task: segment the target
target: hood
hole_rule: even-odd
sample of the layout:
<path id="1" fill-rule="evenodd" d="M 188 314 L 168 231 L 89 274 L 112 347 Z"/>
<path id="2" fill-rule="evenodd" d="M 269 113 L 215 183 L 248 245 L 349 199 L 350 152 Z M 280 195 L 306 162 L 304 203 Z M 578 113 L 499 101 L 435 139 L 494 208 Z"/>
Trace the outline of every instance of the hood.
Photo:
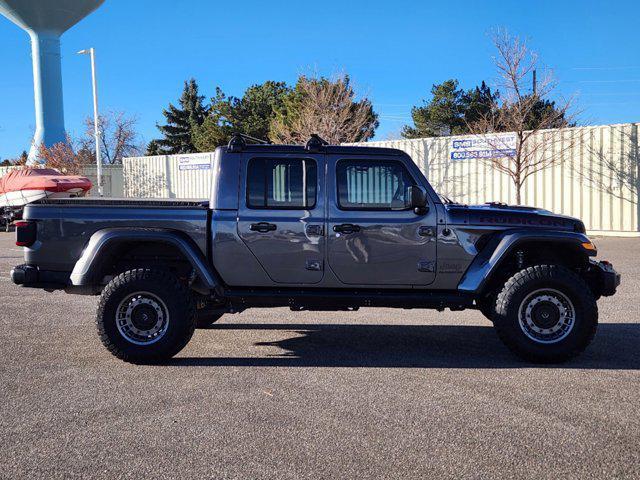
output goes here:
<path id="1" fill-rule="evenodd" d="M 541 228 L 557 230 L 569 230 L 584 233 L 585 229 L 584 225 L 579 219 L 563 215 L 555 214 L 548 210 L 532 207 L 508 205 L 496 202 L 478 205 L 445 204 L 449 223 L 453 224 L 483 227 L 496 227 L 500 229 L 523 228 Z"/>

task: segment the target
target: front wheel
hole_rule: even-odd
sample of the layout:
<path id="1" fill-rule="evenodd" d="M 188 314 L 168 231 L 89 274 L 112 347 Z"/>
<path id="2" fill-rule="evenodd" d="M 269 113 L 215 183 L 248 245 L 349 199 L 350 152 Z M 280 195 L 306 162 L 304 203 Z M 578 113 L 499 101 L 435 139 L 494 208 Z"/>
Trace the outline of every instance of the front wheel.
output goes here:
<path id="1" fill-rule="evenodd" d="M 184 348 L 193 335 L 195 324 L 194 308 L 191 295 L 187 288 L 169 273 L 161 270 L 140 268 L 127 271 L 112 279 L 103 290 L 97 310 L 96 322 L 100 338 L 107 349 L 115 356 L 127 362 L 145 364 L 159 363 L 168 360 Z"/>
<path id="2" fill-rule="evenodd" d="M 551 264 L 528 267 L 513 275 L 507 282 L 497 298 L 494 316 L 494 325 L 499 336 L 509 349 L 526 360 L 541 363 L 554 363 L 564 361 L 581 353 L 591 342 L 597 329 L 598 313 L 595 297 L 584 280 L 566 267 Z"/>
<path id="3" fill-rule="evenodd" d="M 476 300 L 478 309 L 486 319 L 493 323 L 494 322 L 495 308 L 496 296 L 493 294 L 486 297 L 480 298 Z"/>

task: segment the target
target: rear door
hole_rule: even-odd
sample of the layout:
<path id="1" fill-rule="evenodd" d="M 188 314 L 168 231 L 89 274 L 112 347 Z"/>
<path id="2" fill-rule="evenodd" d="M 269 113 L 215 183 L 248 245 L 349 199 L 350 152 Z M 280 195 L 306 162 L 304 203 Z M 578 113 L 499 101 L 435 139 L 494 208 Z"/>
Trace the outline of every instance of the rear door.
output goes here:
<path id="1" fill-rule="evenodd" d="M 246 154 L 243 160 L 241 194 L 239 205 L 238 234 L 275 284 L 315 284 L 322 280 L 324 273 L 324 258 L 326 250 L 324 231 L 325 214 L 324 189 L 324 156 L 311 154 L 272 157 L 266 154 Z"/>
<path id="2" fill-rule="evenodd" d="M 409 168 L 396 157 L 385 158 L 360 156 L 347 158 L 333 157 L 328 158 L 328 167 L 332 172 L 332 183 L 329 187 L 328 230 L 328 264 L 341 283 L 353 285 L 406 286 L 415 285 L 428 285 L 434 281 L 436 266 L 436 212 L 430 197 L 427 211 L 416 214 L 410 205 L 408 187 L 412 185 L 425 186 L 423 177 L 414 169 Z"/>

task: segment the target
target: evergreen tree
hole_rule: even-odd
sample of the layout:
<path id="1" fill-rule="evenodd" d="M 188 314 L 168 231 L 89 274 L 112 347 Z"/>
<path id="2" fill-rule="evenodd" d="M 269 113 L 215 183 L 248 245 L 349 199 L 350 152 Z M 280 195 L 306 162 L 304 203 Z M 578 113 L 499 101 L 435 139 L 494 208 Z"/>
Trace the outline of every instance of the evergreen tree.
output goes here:
<path id="1" fill-rule="evenodd" d="M 422 106 L 414 106 L 411 111 L 414 126 L 405 126 L 401 134 L 406 138 L 417 138 L 459 134 L 465 131 L 464 115 L 465 111 L 465 92 L 458 87 L 458 80 L 451 79 L 439 84 L 433 85 L 431 90 L 432 98 L 428 103 L 424 100 Z"/>
<path id="2" fill-rule="evenodd" d="M 151 140 L 148 144 L 147 146 L 145 155 L 148 156 L 153 156 L 160 155 L 164 154 L 164 153 L 161 146 L 159 145 L 158 140 Z"/>
<path id="3" fill-rule="evenodd" d="M 411 112 L 414 126 L 404 126 L 402 134 L 405 138 L 414 138 L 464 134 L 469 133 L 469 125 L 479 120 L 484 115 L 488 114 L 499 98 L 499 93 L 491 91 L 484 81 L 481 85 L 471 89 L 466 92 L 458 87 L 458 80 L 451 79 L 439 84 L 433 85 L 431 91 L 432 97 L 429 102 L 423 101 L 423 105 L 413 107 Z"/>
<path id="4" fill-rule="evenodd" d="M 556 106 L 556 102 L 547 99 L 537 98 L 533 106 L 527 114 L 524 122 L 526 130 L 535 130 L 540 128 L 547 129 L 571 127 L 575 126 L 575 122 L 570 122 L 567 118 L 566 109 L 561 109 Z M 525 96 L 525 100 L 530 97 L 535 98 L 532 94 L 531 96 Z"/>
<path id="5" fill-rule="evenodd" d="M 464 133 L 469 133 L 468 127 L 490 113 L 499 100 L 499 91 L 492 92 L 490 86 L 489 88 L 483 80 L 481 85 L 469 90 L 465 95 L 463 105 L 465 126 Z"/>
<path id="6" fill-rule="evenodd" d="M 433 85 L 431 92 L 433 97 L 428 101 L 423 101 L 423 105 L 413 107 L 411 112 L 414 125 L 403 127 L 402 135 L 406 138 L 416 138 L 466 134 L 472 133 L 474 125 L 485 120 L 489 117 L 493 118 L 492 125 L 496 132 L 510 131 L 508 125 L 500 120 L 507 117 L 511 108 L 522 112 L 525 117 L 523 123 L 527 130 L 534 130 L 540 128 L 559 128 L 573 126 L 567 120 L 563 111 L 557 108 L 555 102 L 545 99 L 537 99 L 532 95 L 523 95 L 520 102 L 501 102 L 499 91 L 494 91 L 484 82 L 466 92 L 458 87 L 458 80 L 451 79 L 439 84 Z M 527 104 L 526 109 L 519 104 Z"/>
<path id="7" fill-rule="evenodd" d="M 282 107 L 284 99 L 290 90 L 284 82 L 268 81 L 262 84 L 250 86 L 241 98 L 231 96 L 227 97 L 221 89 L 217 87 L 215 96 L 211 98 L 207 116 L 202 125 L 195 128 L 193 136 L 194 144 L 199 151 L 212 151 L 218 146 L 226 144 L 234 132 L 238 132 L 265 140 L 269 138 L 269 127 L 276 111 Z"/>
<path id="8" fill-rule="evenodd" d="M 193 129 L 202 124 L 205 118 L 206 113 L 206 109 L 203 105 L 204 96 L 199 95 L 197 82 L 193 79 L 184 82 L 184 89 L 179 101 L 179 108 L 170 103 L 169 108 L 162 111 L 167 121 L 166 125 L 157 125 L 157 127 L 163 135 L 163 138 L 154 141 L 153 147 L 156 154 L 170 154 L 191 153 L 198 152 L 193 143 L 192 135 Z"/>

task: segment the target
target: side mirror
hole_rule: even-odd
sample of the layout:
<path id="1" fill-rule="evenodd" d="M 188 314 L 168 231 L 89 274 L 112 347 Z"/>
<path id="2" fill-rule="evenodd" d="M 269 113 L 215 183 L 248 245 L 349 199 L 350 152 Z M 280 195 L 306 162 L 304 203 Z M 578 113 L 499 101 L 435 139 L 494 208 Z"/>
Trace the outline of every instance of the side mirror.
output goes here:
<path id="1" fill-rule="evenodd" d="M 408 192 L 408 197 L 410 201 L 410 206 L 414 211 L 418 215 L 424 215 L 427 211 L 428 202 L 427 201 L 427 193 L 425 189 L 420 186 L 414 185 L 409 187 Z"/>

